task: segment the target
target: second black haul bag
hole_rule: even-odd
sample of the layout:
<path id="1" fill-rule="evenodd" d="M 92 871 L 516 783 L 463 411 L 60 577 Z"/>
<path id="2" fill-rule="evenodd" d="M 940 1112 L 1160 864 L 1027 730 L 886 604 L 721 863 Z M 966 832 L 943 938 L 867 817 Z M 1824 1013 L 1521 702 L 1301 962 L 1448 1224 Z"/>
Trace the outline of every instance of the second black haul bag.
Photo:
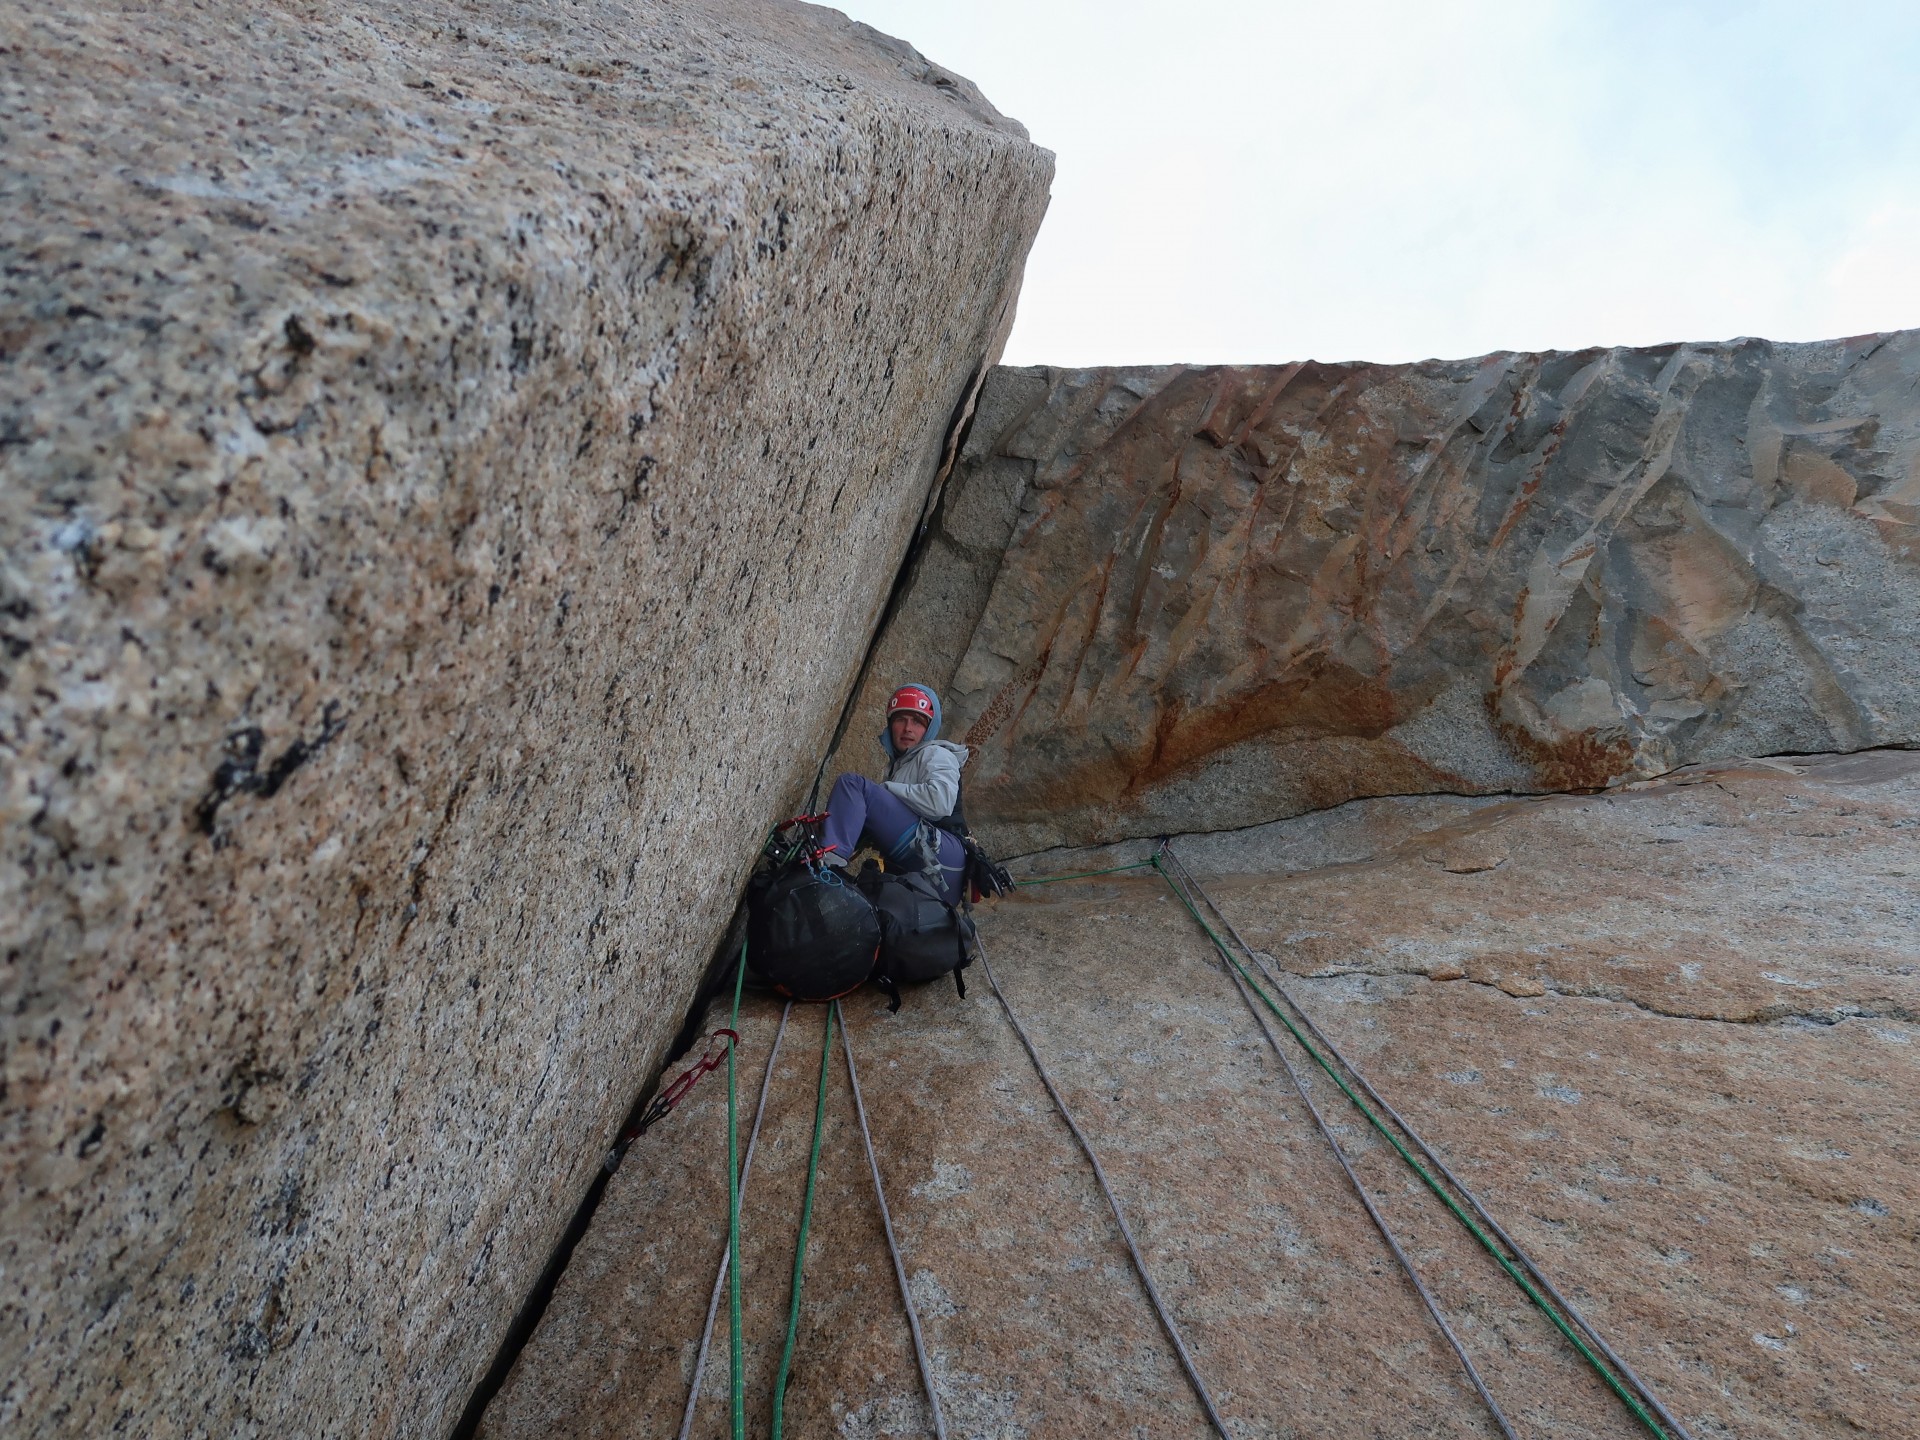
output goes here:
<path id="1" fill-rule="evenodd" d="M 944 901 L 933 881 L 923 872 L 883 872 L 870 866 L 860 877 L 860 884 L 879 920 L 880 948 L 874 979 L 892 992 L 897 985 L 921 983 L 951 973 L 961 996 L 966 995 L 961 971 L 971 962 L 974 924 L 969 913 Z M 893 1008 L 898 1008 L 898 991 L 893 992 Z"/>

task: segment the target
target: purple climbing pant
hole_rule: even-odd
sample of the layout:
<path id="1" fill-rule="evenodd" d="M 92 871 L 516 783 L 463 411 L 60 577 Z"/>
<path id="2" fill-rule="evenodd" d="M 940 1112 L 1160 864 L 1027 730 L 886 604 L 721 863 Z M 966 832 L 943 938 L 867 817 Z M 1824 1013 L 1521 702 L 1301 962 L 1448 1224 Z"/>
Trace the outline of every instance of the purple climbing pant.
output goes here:
<path id="1" fill-rule="evenodd" d="M 828 800 L 823 842 L 843 857 L 850 857 L 865 842 L 882 854 L 888 869 L 895 871 L 926 870 L 928 858 L 917 841 L 921 818 L 882 784 L 859 774 L 845 773 L 836 781 Z M 938 844 L 940 873 L 934 876 L 948 904 L 957 903 L 965 855 L 964 847 L 956 836 L 933 828 Z"/>

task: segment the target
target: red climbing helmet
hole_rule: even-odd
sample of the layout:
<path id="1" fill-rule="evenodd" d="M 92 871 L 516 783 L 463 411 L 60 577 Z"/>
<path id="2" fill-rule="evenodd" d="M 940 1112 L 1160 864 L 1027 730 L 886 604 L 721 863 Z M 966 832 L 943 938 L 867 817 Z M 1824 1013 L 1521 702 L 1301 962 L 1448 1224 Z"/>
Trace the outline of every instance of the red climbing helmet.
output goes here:
<path id="1" fill-rule="evenodd" d="M 916 716 L 931 724 L 934 716 L 933 699 L 923 690 L 914 686 L 904 686 L 894 692 L 888 704 L 887 715 L 889 721 L 897 713 L 908 713 Z"/>

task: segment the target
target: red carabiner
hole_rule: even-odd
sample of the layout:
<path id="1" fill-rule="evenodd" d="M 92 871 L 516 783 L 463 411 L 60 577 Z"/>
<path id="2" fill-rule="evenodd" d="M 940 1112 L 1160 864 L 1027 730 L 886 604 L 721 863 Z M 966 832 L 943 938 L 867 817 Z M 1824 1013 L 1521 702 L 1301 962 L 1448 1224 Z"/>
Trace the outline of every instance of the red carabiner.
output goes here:
<path id="1" fill-rule="evenodd" d="M 605 1165 L 609 1173 L 616 1170 L 627 1148 L 655 1124 L 666 1117 L 702 1076 L 719 1067 L 741 1041 L 737 1031 L 723 1027 L 710 1034 L 708 1049 L 690 1068 L 654 1096 L 634 1127 L 622 1136 L 606 1156 Z"/>
<path id="2" fill-rule="evenodd" d="M 738 1033 L 728 1027 L 714 1031 L 709 1038 L 710 1042 L 720 1041 L 725 1036 L 726 1043 L 717 1049 L 710 1043 L 708 1051 L 687 1071 L 662 1093 L 660 1100 L 664 1100 L 664 1109 L 669 1110 L 682 1098 L 698 1079 L 719 1066 L 739 1041 Z"/>

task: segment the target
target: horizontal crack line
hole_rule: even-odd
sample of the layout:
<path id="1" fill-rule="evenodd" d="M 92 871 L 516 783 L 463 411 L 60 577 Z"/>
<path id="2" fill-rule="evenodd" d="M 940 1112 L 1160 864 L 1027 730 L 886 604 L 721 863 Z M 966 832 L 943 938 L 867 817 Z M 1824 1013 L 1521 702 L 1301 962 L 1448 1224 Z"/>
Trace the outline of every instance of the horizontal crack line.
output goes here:
<path id="1" fill-rule="evenodd" d="M 1826 1009 L 1808 1010 L 1782 1004 L 1765 1006 L 1749 1016 L 1706 1014 L 1670 1009 L 1627 995 L 1566 985 L 1539 978 L 1543 996 L 1514 995 L 1497 981 L 1464 975 L 1440 981 L 1423 971 L 1367 968 L 1324 968 L 1309 972 L 1290 972 L 1303 981 L 1332 980 L 1361 976 L 1377 978 L 1410 977 L 1436 984 L 1466 983 L 1498 990 L 1514 999 L 1543 998 L 1548 995 L 1620 1004 L 1658 1018 L 1752 1027 L 1760 1027 L 1795 1021 L 1830 1027 L 1848 1020 L 1889 1020 L 1905 1023 L 1920 1023 L 1920 1011 L 1890 997 L 1881 996 L 1866 1002 L 1842 1002 Z M 1278 961 L 1269 954 L 1267 958 L 1279 968 Z"/>
<path id="2" fill-rule="evenodd" d="M 1920 746 L 1892 742 L 1845 751 L 1795 752 L 1693 762 L 1650 776 L 1638 776 L 1609 787 L 1525 790 L 1493 789 L 1482 791 L 1428 790 L 1356 796 L 1345 801 L 1249 824 L 1213 830 L 1171 831 L 1174 842 L 1207 840 L 1244 835 L 1251 831 L 1310 818 L 1377 801 L 1440 801 L 1485 802 L 1482 809 L 1501 804 L 1521 804 L 1631 796 L 1639 799 L 1664 787 L 1691 786 L 1755 765 L 1786 780 L 1809 780 L 1823 784 L 1818 767 L 1768 765 L 1767 761 L 1842 760 L 1882 753 L 1912 753 Z M 1156 831 L 1072 845 L 1057 845 L 1011 855 L 1003 863 L 1021 863 L 1136 845 L 1151 846 L 1162 832 Z M 1287 874 L 1302 875 L 1321 869 L 1376 863 L 1427 837 L 1447 832 L 1450 821 L 1432 830 L 1418 831 L 1366 858 L 1348 861 L 1333 861 Z M 983 818 L 982 827 L 995 822 Z"/>

